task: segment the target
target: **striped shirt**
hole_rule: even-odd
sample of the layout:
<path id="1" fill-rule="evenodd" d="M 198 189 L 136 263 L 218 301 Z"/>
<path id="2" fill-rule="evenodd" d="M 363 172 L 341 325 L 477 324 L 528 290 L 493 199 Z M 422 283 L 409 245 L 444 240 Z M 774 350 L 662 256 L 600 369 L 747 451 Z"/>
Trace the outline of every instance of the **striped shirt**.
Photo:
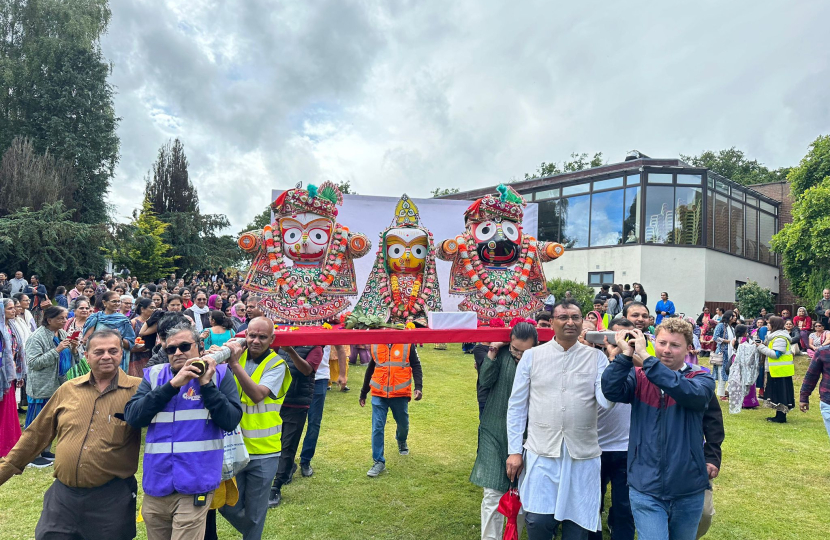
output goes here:
<path id="1" fill-rule="evenodd" d="M 66 382 L 56 391 L 35 420 L 23 433 L 19 441 L 5 458 L 0 459 L 0 485 L 16 474 L 21 474 L 26 465 L 40 453 L 57 436 L 53 476 L 68 487 L 85 488 L 99 487 L 117 477 L 125 479 L 133 476 L 137 471 L 140 445 L 140 430 L 134 429 L 116 415 L 123 417 L 125 407 L 143 379 L 129 376 L 120 369 L 118 375 L 102 393 L 98 391 L 91 373 Z"/>

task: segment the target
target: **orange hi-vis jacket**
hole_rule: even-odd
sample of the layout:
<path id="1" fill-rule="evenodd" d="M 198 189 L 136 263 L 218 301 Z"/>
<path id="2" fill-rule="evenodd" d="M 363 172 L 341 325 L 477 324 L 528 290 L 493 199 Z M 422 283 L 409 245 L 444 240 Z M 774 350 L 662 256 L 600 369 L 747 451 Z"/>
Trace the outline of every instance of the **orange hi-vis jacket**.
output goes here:
<path id="1" fill-rule="evenodd" d="M 371 395 L 386 398 L 411 397 L 412 371 L 409 360 L 411 344 L 377 345 L 372 345 L 371 353 L 376 365 L 370 383 Z"/>

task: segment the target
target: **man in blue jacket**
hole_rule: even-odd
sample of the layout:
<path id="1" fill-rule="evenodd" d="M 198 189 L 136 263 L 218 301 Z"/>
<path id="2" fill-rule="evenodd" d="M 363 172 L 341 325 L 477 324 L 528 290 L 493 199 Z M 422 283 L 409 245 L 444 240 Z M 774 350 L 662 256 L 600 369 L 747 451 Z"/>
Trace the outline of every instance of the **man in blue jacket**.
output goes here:
<path id="1" fill-rule="evenodd" d="M 628 457 L 628 479 L 631 508 L 640 540 L 695 540 L 704 502 L 704 492 L 710 483 L 704 453 L 703 417 L 714 393 L 715 384 L 711 376 L 696 366 L 685 364 L 685 356 L 693 347 L 692 327 L 683 320 L 671 318 L 664 321 L 657 329 L 654 342 L 655 356 L 648 355 L 646 338 L 639 329 L 628 329 L 617 332 L 615 339 L 621 351 L 602 375 L 602 391 L 609 401 L 632 404 Z"/>

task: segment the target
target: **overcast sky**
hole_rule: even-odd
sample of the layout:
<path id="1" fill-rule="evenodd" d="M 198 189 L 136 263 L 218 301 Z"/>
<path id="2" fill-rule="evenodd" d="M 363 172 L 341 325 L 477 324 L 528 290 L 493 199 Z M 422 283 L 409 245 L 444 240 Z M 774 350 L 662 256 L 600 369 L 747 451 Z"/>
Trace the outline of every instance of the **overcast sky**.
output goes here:
<path id="1" fill-rule="evenodd" d="M 535 2 L 490 0 L 332 1 L 112 0 L 112 22 L 102 48 L 113 69 L 121 153 L 109 200 L 122 220 L 140 203 L 146 175 L 161 145 L 173 136 L 182 138 L 203 212 L 227 214 L 235 233 L 268 204 L 271 189 L 293 186 L 296 182 L 349 181 L 359 194 L 427 196 L 434 187 L 474 188 L 522 177 L 544 161 L 563 161 L 573 152 L 602 152 L 608 162 L 622 161 L 627 150 L 637 149 L 653 157 L 671 157 L 736 146 L 770 167 L 796 165 L 816 136 L 830 133 L 830 30 L 830 3 L 823 1 L 753 1 L 637 2 Z"/>

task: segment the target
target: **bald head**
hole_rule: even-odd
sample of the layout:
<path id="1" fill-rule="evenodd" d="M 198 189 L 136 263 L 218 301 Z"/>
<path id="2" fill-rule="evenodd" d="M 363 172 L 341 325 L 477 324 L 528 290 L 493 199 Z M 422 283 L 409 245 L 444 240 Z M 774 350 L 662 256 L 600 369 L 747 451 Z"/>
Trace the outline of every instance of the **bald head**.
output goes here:
<path id="1" fill-rule="evenodd" d="M 249 322 L 246 332 L 246 342 L 250 358 L 257 358 L 264 354 L 270 347 L 273 338 L 274 330 L 274 326 L 272 321 L 265 317 L 256 317 Z"/>

